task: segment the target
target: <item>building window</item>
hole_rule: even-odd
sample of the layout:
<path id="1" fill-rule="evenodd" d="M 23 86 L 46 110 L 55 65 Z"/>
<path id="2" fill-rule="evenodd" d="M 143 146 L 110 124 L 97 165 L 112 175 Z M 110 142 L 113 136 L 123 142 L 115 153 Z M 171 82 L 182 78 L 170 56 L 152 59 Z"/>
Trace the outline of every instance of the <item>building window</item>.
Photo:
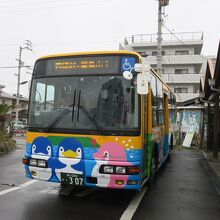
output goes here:
<path id="1" fill-rule="evenodd" d="M 179 50 L 175 52 L 175 55 L 189 55 L 189 51 L 187 50 Z"/>
<path id="2" fill-rule="evenodd" d="M 193 92 L 195 93 L 199 93 L 200 85 L 199 84 L 195 84 L 193 87 Z"/>
<path id="3" fill-rule="evenodd" d="M 158 55 L 158 51 L 152 51 L 152 56 L 157 56 Z M 165 51 L 162 51 L 162 56 L 166 55 L 165 54 Z"/>
<path id="4" fill-rule="evenodd" d="M 175 74 L 188 74 L 188 69 L 175 69 Z"/>
<path id="5" fill-rule="evenodd" d="M 2 104 L 6 104 L 6 100 L 2 100 Z"/>
<path id="6" fill-rule="evenodd" d="M 174 93 L 188 93 L 188 88 L 174 88 Z"/>

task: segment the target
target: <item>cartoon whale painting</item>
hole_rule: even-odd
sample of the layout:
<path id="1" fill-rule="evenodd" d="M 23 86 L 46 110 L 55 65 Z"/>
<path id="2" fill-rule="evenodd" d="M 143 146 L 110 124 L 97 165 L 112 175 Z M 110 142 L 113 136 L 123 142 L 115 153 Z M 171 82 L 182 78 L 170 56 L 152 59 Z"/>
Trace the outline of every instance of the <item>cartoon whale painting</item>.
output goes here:
<path id="1" fill-rule="evenodd" d="M 51 158 L 53 151 L 52 145 L 50 141 L 47 138 L 43 137 L 39 136 L 41 137 L 37 137 L 33 142 L 31 146 L 31 158 L 35 159 L 39 159 L 46 160 L 47 162 L 47 164 L 51 164 Z M 33 166 L 29 166 L 29 170 L 32 175 L 32 178 L 44 180 L 50 180 L 53 174 L 52 169 L 52 167 L 48 165 L 48 168 L 42 168 Z"/>
<path id="2" fill-rule="evenodd" d="M 82 144 L 81 146 L 80 142 L 73 138 L 67 138 L 62 141 L 61 142 L 58 147 L 58 158 L 59 162 L 63 164 L 63 168 L 59 169 L 56 169 L 56 174 L 60 182 L 61 178 L 61 173 L 66 173 L 83 174 L 85 169 L 85 166 L 83 158 L 84 158 L 84 154 Z"/>
<path id="3" fill-rule="evenodd" d="M 112 187 L 123 188 L 125 184 L 126 184 L 128 179 L 128 175 L 108 174 L 100 174 L 99 171 L 101 165 L 120 165 L 122 164 L 118 161 L 123 162 L 123 165 L 128 166 L 132 165 L 131 163 L 127 162 L 126 152 L 125 152 L 124 148 L 117 143 L 113 142 L 109 142 L 102 145 L 101 146 L 97 153 L 93 154 L 94 159 L 96 160 L 96 164 L 93 169 L 92 172 L 92 176 L 97 178 L 97 186 L 102 187 Z M 115 179 L 119 179 L 124 181 L 124 184 L 115 186 Z"/>

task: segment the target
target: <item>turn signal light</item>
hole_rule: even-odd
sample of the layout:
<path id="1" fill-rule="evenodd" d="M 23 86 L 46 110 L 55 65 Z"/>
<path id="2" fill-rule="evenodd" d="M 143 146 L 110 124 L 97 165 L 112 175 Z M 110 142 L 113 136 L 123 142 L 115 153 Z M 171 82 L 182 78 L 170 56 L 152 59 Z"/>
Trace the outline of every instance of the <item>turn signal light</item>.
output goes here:
<path id="1" fill-rule="evenodd" d="M 129 185 L 137 185 L 138 184 L 138 180 L 128 180 L 127 183 Z"/>
<path id="2" fill-rule="evenodd" d="M 131 166 L 133 167 L 128 167 L 127 171 L 129 175 L 130 174 L 138 174 L 140 171 L 140 167 L 136 166 L 138 167 L 134 166 Z"/>
<path id="3" fill-rule="evenodd" d="M 23 158 L 22 161 L 23 164 L 28 165 L 29 161 L 27 158 Z"/>

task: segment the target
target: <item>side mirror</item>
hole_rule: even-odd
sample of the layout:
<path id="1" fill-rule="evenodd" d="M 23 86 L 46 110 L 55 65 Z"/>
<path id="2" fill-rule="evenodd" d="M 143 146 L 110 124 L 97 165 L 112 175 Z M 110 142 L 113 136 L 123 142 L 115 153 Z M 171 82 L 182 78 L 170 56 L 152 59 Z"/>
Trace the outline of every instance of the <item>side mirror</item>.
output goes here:
<path id="1" fill-rule="evenodd" d="M 144 73 L 139 73 L 137 76 L 137 93 L 143 95 L 149 94 L 148 93 L 148 74 Z"/>
<path id="2" fill-rule="evenodd" d="M 133 78 L 133 74 L 129 71 L 124 71 L 123 73 L 123 77 L 128 80 L 131 80 Z"/>

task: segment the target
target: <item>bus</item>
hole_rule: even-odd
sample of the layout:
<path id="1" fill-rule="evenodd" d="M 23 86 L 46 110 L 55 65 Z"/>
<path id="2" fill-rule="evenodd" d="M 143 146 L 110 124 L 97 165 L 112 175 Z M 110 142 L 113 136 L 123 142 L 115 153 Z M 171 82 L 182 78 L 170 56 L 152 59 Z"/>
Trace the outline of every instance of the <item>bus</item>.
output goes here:
<path id="1" fill-rule="evenodd" d="M 135 71 L 135 66 L 141 65 L 143 59 L 138 53 L 127 51 L 106 51 L 104 52 L 88 52 L 52 55 L 41 57 L 36 61 L 33 72 L 31 86 L 29 106 L 29 117 L 26 138 L 26 150 L 23 160 L 26 176 L 29 178 L 60 183 L 63 187 L 71 185 L 75 187 L 96 187 L 122 189 L 140 190 L 147 180 L 151 180 L 158 169 L 170 156 L 174 140 L 175 110 L 175 96 L 169 88 L 156 73 L 150 67 L 146 80 L 138 81 L 138 77 L 143 73 Z M 139 94 L 138 89 L 139 84 L 146 86 L 147 90 L 146 94 Z"/>

